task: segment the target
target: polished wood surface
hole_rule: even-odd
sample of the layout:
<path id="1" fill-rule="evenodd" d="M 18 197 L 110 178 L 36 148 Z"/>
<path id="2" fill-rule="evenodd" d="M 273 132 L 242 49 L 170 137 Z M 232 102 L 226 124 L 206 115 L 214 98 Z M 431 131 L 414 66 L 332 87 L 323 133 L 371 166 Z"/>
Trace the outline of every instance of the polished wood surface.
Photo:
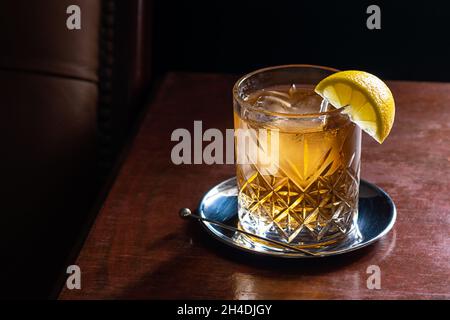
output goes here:
<path id="1" fill-rule="evenodd" d="M 107 198 L 75 263 L 80 266 L 82 273 L 82 290 L 62 290 L 60 299 L 170 298 L 285 299 L 401 299 L 413 298 L 426 299 L 450 298 L 450 207 L 448 193 L 450 189 L 450 83 L 389 82 L 397 104 L 396 120 L 390 136 L 381 146 L 367 135 L 363 137 L 362 160 L 362 178 L 377 184 L 390 194 L 397 206 L 398 216 L 394 229 L 377 243 L 359 251 L 341 256 L 304 261 L 284 261 L 251 256 L 228 248 L 206 235 L 198 223 L 178 218 L 178 210 L 182 207 L 195 208 L 203 194 L 211 187 L 234 174 L 233 165 L 173 165 L 169 154 L 176 143 L 170 140 L 172 131 L 177 128 L 186 128 L 193 132 L 193 120 L 203 120 L 203 128 L 232 128 L 232 103 L 231 88 L 237 77 L 223 75 L 172 73 L 167 76 L 156 99 L 152 102 Z M 381 270 L 381 290 L 367 289 L 367 267 L 377 265 Z"/>

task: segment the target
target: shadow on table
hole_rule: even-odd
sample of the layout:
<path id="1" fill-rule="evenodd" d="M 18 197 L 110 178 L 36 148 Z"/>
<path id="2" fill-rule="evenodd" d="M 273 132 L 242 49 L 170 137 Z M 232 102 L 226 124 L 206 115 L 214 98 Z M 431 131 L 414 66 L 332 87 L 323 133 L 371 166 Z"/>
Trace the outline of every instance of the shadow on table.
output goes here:
<path id="1" fill-rule="evenodd" d="M 200 225 L 192 224 L 187 227 L 189 233 L 197 244 L 204 246 L 211 253 L 221 258 L 261 270 L 275 270 L 278 272 L 282 270 L 284 274 L 303 275 L 311 275 L 331 272 L 352 264 L 362 259 L 369 259 L 376 251 L 377 243 L 358 250 L 335 256 L 316 258 L 293 259 L 291 258 L 280 258 L 247 253 L 231 247 L 213 238 L 201 229 Z"/>
<path id="2" fill-rule="evenodd" d="M 339 256 L 313 259 L 284 259 L 252 255 L 227 246 L 212 238 L 196 223 L 189 223 L 178 232 L 173 232 L 154 242 L 147 248 L 148 252 L 164 251 L 168 253 L 168 260 L 162 259 L 153 269 L 142 275 L 139 280 L 113 294 L 113 298 L 142 299 L 184 299 L 188 298 L 199 299 L 205 298 L 222 299 L 232 299 L 236 297 L 235 290 L 236 280 L 231 280 L 237 274 L 250 274 L 267 279 L 280 280 L 280 274 L 283 281 L 295 281 L 304 276 L 312 276 L 335 272 L 365 259 L 369 261 L 375 252 L 376 244 L 359 250 Z"/>

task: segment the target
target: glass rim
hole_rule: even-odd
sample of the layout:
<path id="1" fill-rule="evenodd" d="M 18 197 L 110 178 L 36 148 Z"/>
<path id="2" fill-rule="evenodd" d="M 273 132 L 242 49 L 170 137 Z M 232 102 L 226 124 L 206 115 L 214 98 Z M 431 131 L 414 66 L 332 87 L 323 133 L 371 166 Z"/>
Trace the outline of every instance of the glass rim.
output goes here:
<path id="1" fill-rule="evenodd" d="M 242 106 L 249 109 L 253 112 L 262 113 L 266 115 L 289 118 L 315 118 L 323 116 L 328 116 L 342 113 L 342 111 L 346 109 L 347 106 L 327 111 L 314 113 L 306 113 L 302 114 L 296 113 L 289 113 L 275 112 L 267 110 L 262 109 L 258 109 L 254 107 L 246 101 L 242 99 L 239 95 L 238 90 L 241 84 L 246 80 L 250 78 L 255 75 L 269 71 L 281 69 L 288 69 L 303 68 L 318 69 L 328 71 L 330 71 L 334 73 L 340 71 L 340 70 L 330 67 L 323 66 L 310 64 L 288 64 L 286 65 L 280 65 L 269 67 L 261 68 L 246 74 L 237 80 L 233 87 L 233 98 Z"/>

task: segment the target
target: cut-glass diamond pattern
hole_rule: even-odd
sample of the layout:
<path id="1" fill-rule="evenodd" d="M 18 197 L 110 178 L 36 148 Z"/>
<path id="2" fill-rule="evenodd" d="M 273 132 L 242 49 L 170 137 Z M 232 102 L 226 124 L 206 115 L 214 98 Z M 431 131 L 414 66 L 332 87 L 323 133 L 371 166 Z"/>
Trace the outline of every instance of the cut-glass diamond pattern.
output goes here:
<path id="1" fill-rule="evenodd" d="M 241 187 L 239 193 L 240 219 L 246 229 L 267 236 L 267 231 L 287 242 L 300 241 L 320 241 L 339 233 L 346 234 L 357 209 L 358 186 L 359 176 L 359 163 L 354 163 L 355 156 L 352 156 L 346 167 L 340 166 L 334 173 L 327 175 L 333 164 L 329 159 L 330 152 L 327 152 L 318 165 L 314 175 L 310 176 L 304 187 L 299 186 L 294 180 L 284 175 L 280 177 L 261 174 L 254 165 L 244 171 L 238 168 L 237 177 Z"/>

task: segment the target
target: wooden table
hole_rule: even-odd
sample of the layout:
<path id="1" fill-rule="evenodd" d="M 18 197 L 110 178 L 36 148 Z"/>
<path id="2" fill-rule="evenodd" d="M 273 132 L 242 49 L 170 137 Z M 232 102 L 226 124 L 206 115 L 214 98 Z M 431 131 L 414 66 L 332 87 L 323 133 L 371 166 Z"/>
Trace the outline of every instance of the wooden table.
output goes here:
<path id="1" fill-rule="evenodd" d="M 177 128 L 186 128 L 192 132 L 194 120 L 203 120 L 203 128 L 232 128 L 232 104 L 231 89 L 236 77 L 224 75 L 180 73 L 172 73 L 166 77 L 155 100 L 150 104 L 147 114 L 83 247 L 75 263 L 80 266 L 82 273 L 82 290 L 65 290 L 60 293 L 60 299 L 173 298 L 281 299 L 399 299 L 413 298 L 426 299 L 450 298 L 450 88 L 450 83 L 389 82 L 397 104 L 395 125 L 388 139 L 381 146 L 367 136 L 363 137 L 362 178 L 375 183 L 387 191 L 395 201 L 399 213 L 395 228 L 378 243 L 354 253 L 332 258 L 303 261 L 283 261 L 253 257 L 227 248 L 204 233 L 198 223 L 177 218 L 180 207 L 195 208 L 203 194 L 212 186 L 234 174 L 233 165 L 175 165 L 171 163 L 171 150 L 175 143 L 170 140 L 172 131 Z M 366 285 L 368 275 L 366 271 L 371 264 L 381 267 L 381 290 L 369 290 Z"/>

